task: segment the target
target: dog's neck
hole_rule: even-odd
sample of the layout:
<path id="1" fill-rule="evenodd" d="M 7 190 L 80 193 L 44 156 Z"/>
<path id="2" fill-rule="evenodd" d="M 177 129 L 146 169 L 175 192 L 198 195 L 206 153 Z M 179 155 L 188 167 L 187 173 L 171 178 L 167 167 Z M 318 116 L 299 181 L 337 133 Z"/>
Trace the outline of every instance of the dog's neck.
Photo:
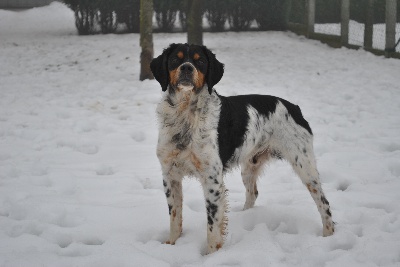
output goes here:
<path id="1" fill-rule="evenodd" d="M 157 113 L 161 127 L 166 126 L 172 131 L 180 131 L 187 126 L 192 129 L 197 128 L 200 124 L 204 124 L 205 122 L 214 124 L 218 122 L 218 119 L 213 119 L 219 111 L 220 107 L 220 101 L 218 96 L 214 91 L 210 96 L 207 85 L 204 86 L 196 92 L 192 91 L 183 92 L 175 91 L 171 88 L 167 90 L 157 108 Z M 175 127 L 175 130 L 171 129 Z M 216 102 L 212 104 L 211 102 Z"/>
<path id="2" fill-rule="evenodd" d="M 177 89 L 169 87 L 163 100 L 166 101 L 170 107 L 181 113 L 185 113 L 188 112 L 193 114 L 197 109 L 201 109 L 205 104 L 211 96 L 208 92 L 208 88 L 206 84 L 203 87 L 199 89 L 185 90 Z"/>

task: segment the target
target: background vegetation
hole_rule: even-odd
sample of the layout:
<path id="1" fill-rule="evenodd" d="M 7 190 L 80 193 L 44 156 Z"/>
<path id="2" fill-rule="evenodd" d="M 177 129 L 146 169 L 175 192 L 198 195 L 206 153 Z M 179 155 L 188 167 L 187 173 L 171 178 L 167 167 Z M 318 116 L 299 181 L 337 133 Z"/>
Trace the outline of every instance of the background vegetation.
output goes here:
<path id="1" fill-rule="evenodd" d="M 204 0 L 203 8 L 199 10 L 208 25 L 204 30 L 217 32 L 222 31 L 273 30 L 287 30 L 287 22 L 298 23 L 305 23 L 306 0 Z M 117 31 L 122 32 L 139 32 L 140 0 L 63 0 L 63 2 L 75 12 L 76 25 L 79 34 L 113 33 Z M 154 6 L 154 14 L 156 23 L 155 32 L 187 31 L 187 0 L 153 0 Z M 340 23 L 340 6 L 341 0 L 316 0 L 316 23 Z M 367 0 L 350 0 L 351 19 L 365 23 Z M 375 0 L 374 13 L 374 23 L 385 23 L 385 0 Z M 400 5 L 398 5 L 398 14 L 400 14 Z"/>

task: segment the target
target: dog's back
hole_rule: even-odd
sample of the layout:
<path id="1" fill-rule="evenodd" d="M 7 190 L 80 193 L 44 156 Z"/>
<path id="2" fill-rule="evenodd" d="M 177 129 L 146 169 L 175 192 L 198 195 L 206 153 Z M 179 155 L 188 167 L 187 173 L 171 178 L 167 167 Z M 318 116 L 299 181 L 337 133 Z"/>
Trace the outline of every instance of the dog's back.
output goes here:
<path id="1" fill-rule="evenodd" d="M 266 150 L 265 145 L 268 141 L 272 142 L 275 136 L 281 136 L 284 134 L 277 131 L 284 130 L 280 121 L 286 120 L 288 124 L 293 126 L 291 132 L 299 132 L 305 139 L 312 138 L 312 131 L 308 123 L 303 117 L 299 107 L 283 99 L 277 97 L 266 95 L 240 95 L 227 97 L 219 96 L 221 103 L 220 119 L 218 126 L 218 134 L 219 152 L 224 168 L 230 168 L 230 165 L 237 160 L 239 155 L 235 155 L 235 151 L 241 148 L 246 142 L 245 149 L 247 146 Z M 278 148 L 270 149 L 274 150 L 273 156 L 279 158 Z M 308 134 L 301 130 L 302 127 Z"/>

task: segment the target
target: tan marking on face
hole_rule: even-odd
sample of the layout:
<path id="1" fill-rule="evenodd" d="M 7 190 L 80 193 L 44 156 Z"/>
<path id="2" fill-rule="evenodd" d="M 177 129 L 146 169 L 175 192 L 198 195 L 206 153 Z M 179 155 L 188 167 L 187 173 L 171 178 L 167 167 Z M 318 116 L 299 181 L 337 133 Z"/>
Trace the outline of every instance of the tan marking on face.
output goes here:
<path id="1" fill-rule="evenodd" d="M 205 82 L 205 78 L 204 74 L 199 71 L 196 68 L 196 71 L 194 73 L 194 80 L 195 88 L 202 88 L 204 86 Z"/>
<path id="2" fill-rule="evenodd" d="M 201 56 L 197 53 L 195 53 L 193 57 L 194 60 L 198 60 L 200 57 Z"/>
<path id="3" fill-rule="evenodd" d="M 169 75 L 171 86 L 172 84 L 175 88 L 176 87 L 179 75 L 178 69 L 173 69 L 175 70 L 171 70 L 169 73 Z"/>
<path id="4" fill-rule="evenodd" d="M 180 59 L 183 59 L 184 55 L 182 51 L 180 51 L 177 53 L 177 57 Z"/>

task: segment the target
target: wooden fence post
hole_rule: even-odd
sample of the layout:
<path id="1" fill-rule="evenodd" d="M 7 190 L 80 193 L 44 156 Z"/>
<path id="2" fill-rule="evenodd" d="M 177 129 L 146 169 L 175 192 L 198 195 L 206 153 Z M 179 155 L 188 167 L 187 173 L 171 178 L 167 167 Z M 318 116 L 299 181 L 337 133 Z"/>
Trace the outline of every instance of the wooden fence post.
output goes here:
<path id="1" fill-rule="evenodd" d="M 343 46 L 347 46 L 349 43 L 349 29 L 350 9 L 350 0 L 342 0 L 341 3 L 341 45 Z"/>
<path id="2" fill-rule="evenodd" d="M 307 34 L 306 32 L 308 39 L 314 33 L 315 15 L 315 0 L 307 0 Z"/>
<path id="3" fill-rule="evenodd" d="M 390 57 L 390 53 L 395 51 L 395 46 L 396 22 L 397 4 L 396 0 L 386 0 L 386 38 L 385 51 L 386 57 Z"/>
<path id="4" fill-rule="evenodd" d="M 374 0 L 368 0 L 368 2 L 366 12 L 366 18 L 364 34 L 364 48 L 368 49 L 372 49 L 373 45 L 373 35 L 374 15 Z"/>

